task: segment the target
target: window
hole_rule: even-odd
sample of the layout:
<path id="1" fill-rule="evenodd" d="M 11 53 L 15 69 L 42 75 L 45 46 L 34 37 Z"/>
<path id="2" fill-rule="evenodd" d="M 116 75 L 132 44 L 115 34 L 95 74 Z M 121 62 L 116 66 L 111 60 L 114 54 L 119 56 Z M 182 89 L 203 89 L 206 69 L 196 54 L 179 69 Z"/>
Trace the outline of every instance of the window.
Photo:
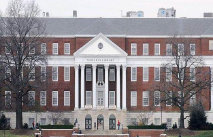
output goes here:
<path id="1" fill-rule="evenodd" d="M 178 101 L 181 102 L 182 94 L 182 92 L 180 91 L 178 91 L 178 95 L 177 98 L 178 96 Z M 183 96 L 184 98 L 184 94 L 183 92 Z"/>
<path id="2" fill-rule="evenodd" d="M 172 67 L 166 67 L 166 81 L 172 81 Z"/>
<path id="3" fill-rule="evenodd" d="M 70 106 L 70 91 L 64 91 L 64 106 Z"/>
<path id="4" fill-rule="evenodd" d="M 70 67 L 64 67 L 64 81 L 70 81 Z"/>
<path id="5" fill-rule="evenodd" d="M 149 81 L 149 67 L 143 67 L 143 81 Z"/>
<path id="6" fill-rule="evenodd" d="M 41 81 L 46 81 L 46 67 L 45 66 L 41 66 Z"/>
<path id="7" fill-rule="evenodd" d="M 166 95 L 166 106 L 171 106 L 172 104 L 172 91 L 169 91 Z"/>
<path id="8" fill-rule="evenodd" d="M 190 106 L 197 104 L 196 103 L 196 92 L 195 91 L 191 91 L 190 94 L 191 98 L 190 96 Z"/>
<path id="9" fill-rule="evenodd" d="M 58 67 L 52 67 L 52 80 L 54 81 L 58 81 Z"/>
<path id="10" fill-rule="evenodd" d="M 195 81 L 195 68 L 191 67 L 190 70 L 190 81 Z"/>
<path id="11" fill-rule="evenodd" d="M 41 118 L 40 121 L 40 125 L 46 125 L 46 118 Z"/>
<path id="12" fill-rule="evenodd" d="M 64 43 L 64 54 L 70 54 L 70 43 Z"/>
<path id="13" fill-rule="evenodd" d="M 148 118 L 142 118 L 142 122 L 144 125 L 148 125 Z"/>
<path id="14" fill-rule="evenodd" d="M 52 49 L 53 55 L 57 55 L 58 53 L 58 43 L 54 43 L 52 44 L 53 48 Z"/>
<path id="15" fill-rule="evenodd" d="M 137 92 L 135 91 L 131 91 L 131 106 L 137 106 Z"/>
<path id="16" fill-rule="evenodd" d="M 137 44 L 135 43 L 131 43 L 131 55 L 137 55 Z"/>
<path id="17" fill-rule="evenodd" d="M 29 47 L 29 54 L 35 54 L 35 44 L 30 44 Z"/>
<path id="18" fill-rule="evenodd" d="M 160 125 L 160 118 L 154 118 L 154 125 Z"/>
<path id="19" fill-rule="evenodd" d="M 42 43 L 41 46 L 41 54 L 46 54 L 47 50 L 46 49 L 46 43 Z"/>
<path id="20" fill-rule="evenodd" d="M 167 118 L 167 122 L 166 125 L 167 123 L 167 127 L 168 129 L 172 128 L 172 119 L 171 118 Z"/>
<path id="21" fill-rule="evenodd" d="M 172 44 L 166 44 L 166 54 L 167 56 L 171 56 L 172 54 Z"/>
<path id="22" fill-rule="evenodd" d="M 5 54 L 10 54 L 10 53 L 11 49 L 10 51 L 11 47 L 12 46 L 6 45 L 5 48 Z"/>
<path id="23" fill-rule="evenodd" d="M 35 79 L 35 67 L 31 68 L 28 69 L 31 69 L 29 75 L 29 79 L 30 81 L 34 81 Z"/>
<path id="24" fill-rule="evenodd" d="M 92 92 L 90 91 L 86 91 L 86 105 L 92 105 Z"/>
<path id="25" fill-rule="evenodd" d="M 42 106 L 46 106 L 46 91 L 40 91 L 40 105 Z"/>
<path id="26" fill-rule="evenodd" d="M 154 94 L 154 106 L 160 106 L 160 91 L 155 91 Z"/>
<path id="27" fill-rule="evenodd" d="M 115 81 L 115 68 L 113 67 L 114 68 L 110 68 L 109 71 L 109 81 Z"/>
<path id="28" fill-rule="evenodd" d="M 34 118 L 29 118 L 29 123 L 28 124 L 29 128 L 32 128 L 33 127 L 33 123 L 35 123 Z M 34 126 L 35 126 L 35 125 L 34 124 Z"/>
<path id="29" fill-rule="evenodd" d="M 190 53 L 191 55 L 195 55 L 196 53 L 196 45 L 194 44 L 190 44 Z"/>
<path id="30" fill-rule="evenodd" d="M 179 56 L 183 56 L 184 54 L 184 44 L 178 44 L 178 54 Z"/>
<path id="31" fill-rule="evenodd" d="M 64 124 L 65 125 L 70 125 L 70 119 L 68 118 L 64 118 L 64 122 L 63 120 Z"/>
<path id="32" fill-rule="evenodd" d="M 184 72 L 184 68 L 180 68 L 179 72 L 180 74 L 180 80 L 184 80 L 184 76 L 185 76 Z M 179 78 L 179 75 L 178 76 Z"/>
<path id="33" fill-rule="evenodd" d="M 154 54 L 156 55 L 160 55 L 160 44 L 159 43 L 155 43 L 155 46 L 154 44 L 155 50 L 154 48 L 155 52 Z"/>
<path id="34" fill-rule="evenodd" d="M 109 91 L 109 104 L 110 106 L 114 106 L 115 104 L 115 91 Z"/>
<path id="35" fill-rule="evenodd" d="M 137 119 L 135 118 L 131 118 L 130 121 L 131 121 L 131 125 L 135 125 L 136 127 L 137 123 Z"/>
<path id="36" fill-rule="evenodd" d="M 5 105 L 6 107 L 10 107 L 11 105 L 11 91 L 5 91 Z"/>
<path id="37" fill-rule="evenodd" d="M 28 94 L 28 102 L 29 106 L 34 106 L 35 104 L 35 91 L 29 91 Z"/>
<path id="38" fill-rule="evenodd" d="M 209 50 L 213 50 L 213 40 L 209 40 Z"/>
<path id="39" fill-rule="evenodd" d="M 98 81 L 103 81 L 103 69 L 104 68 L 100 67 L 98 69 Z"/>
<path id="40" fill-rule="evenodd" d="M 137 81 L 137 67 L 132 67 L 131 70 L 131 81 Z"/>
<path id="41" fill-rule="evenodd" d="M 154 80 L 156 81 L 160 81 L 160 68 L 159 67 L 155 67 L 154 70 Z"/>
<path id="42" fill-rule="evenodd" d="M 143 46 L 143 55 L 149 55 L 149 44 L 148 43 L 144 43 Z"/>
<path id="43" fill-rule="evenodd" d="M 11 70 L 8 66 L 6 67 L 5 68 L 5 79 L 11 80 Z"/>
<path id="44" fill-rule="evenodd" d="M 149 91 L 143 91 L 143 106 L 149 106 Z"/>
<path id="45" fill-rule="evenodd" d="M 10 118 L 6 118 L 7 123 L 6 124 L 7 127 L 11 127 L 11 126 L 10 122 L 11 124 L 10 120 L 12 120 Z"/>
<path id="46" fill-rule="evenodd" d="M 52 106 L 58 106 L 58 91 L 52 91 Z"/>
<path id="47" fill-rule="evenodd" d="M 92 68 L 90 67 L 86 67 L 86 81 L 92 81 Z"/>

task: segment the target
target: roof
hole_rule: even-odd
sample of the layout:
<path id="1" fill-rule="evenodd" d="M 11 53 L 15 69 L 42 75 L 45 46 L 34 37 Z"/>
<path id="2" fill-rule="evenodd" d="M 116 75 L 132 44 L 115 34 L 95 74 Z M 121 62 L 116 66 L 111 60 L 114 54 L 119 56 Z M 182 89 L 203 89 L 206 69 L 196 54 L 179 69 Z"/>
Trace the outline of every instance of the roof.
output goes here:
<path id="1" fill-rule="evenodd" d="M 47 35 L 58 36 L 94 36 L 100 34 L 98 33 L 103 33 L 104 35 L 117 36 L 164 36 L 179 35 L 198 36 L 207 35 L 213 35 L 213 18 L 41 18 L 45 22 L 47 27 L 46 30 Z"/>

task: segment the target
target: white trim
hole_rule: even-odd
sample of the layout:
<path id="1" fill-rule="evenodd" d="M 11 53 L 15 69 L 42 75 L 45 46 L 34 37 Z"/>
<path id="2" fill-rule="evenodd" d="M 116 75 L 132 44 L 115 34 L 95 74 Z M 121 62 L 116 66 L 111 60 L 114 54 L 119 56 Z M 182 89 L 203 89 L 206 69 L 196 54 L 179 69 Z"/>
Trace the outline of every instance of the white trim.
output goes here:
<path id="1" fill-rule="evenodd" d="M 70 91 L 64 91 L 64 106 L 70 106 L 70 97 Z M 68 97 L 66 97 L 66 93 L 68 93 L 69 95 Z M 66 104 L 66 98 L 68 100 L 68 104 Z"/>
<path id="2" fill-rule="evenodd" d="M 52 66 L 52 81 L 57 81 L 58 81 L 58 66 Z M 56 79 L 54 80 L 53 77 L 54 73 L 53 75 L 53 69 L 56 68 Z"/>
<path id="3" fill-rule="evenodd" d="M 115 91 L 109 91 L 109 106 L 114 106 L 115 104 Z M 110 93 L 113 93 L 114 95 L 114 101 L 113 99 L 114 104 L 110 104 Z"/>
<path id="4" fill-rule="evenodd" d="M 148 82 L 149 80 L 149 67 L 143 67 L 143 82 Z M 146 74 L 145 72 L 146 68 L 147 69 L 146 73 L 147 72 Z M 147 79 L 144 78 L 148 77 L 147 78 Z"/>
<path id="5" fill-rule="evenodd" d="M 155 43 L 154 46 L 154 55 L 156 56 L 160 56 L 161 49 L 160 46 L 161 48 L 160 44 L 161 43 Z M 158 53 L 156 53 L 156 45 L 159 49 Z"/>
<path id="6" fill-rule="evenodd" d="M 68 66 L 64 66 L 64 77 L 64 81 L 70 81 L 70 67 Z M 67 80 L 66 77 L 66 71 L 65 70 L 68 69 L 67 72 L 68 70 L 67 74 L 68 72 Z"/>
<path id="7" fill-rule="evenodd" d="M 64 51 L 64 55 L 70 55 L 70 43 L 64 43 Z M 66 54 L 65 50 L 66 52 L 66 48 L 65 47 L 68 46 L 68 52 Z"/>
<path id="8" fill-rule="evenodd" d="M 58 55 L 58 49 L 58 43 L 52 43 L 52 55 Z M 54 52 L 54 48 L 56 48 L 57 50 L 56 52 Z"/>
<path id="9" fill-rule="evenodd" d="M 130 94 L 131 99 L 130 106 L 133 107 L 137 107 L 137 91 L 131 91 Z M 134 99 L 132 95 L 134 94 L 132 93 L 136 93 L 136 99 Z M 134 104 L 134 102 L 132 101 L 136 100 L 136 104 Z"/>
<path id="10" fill-rule="evenodd" d="M 150 106 L 149 105 L 150 100 L 149 102 L 150 96 L 149 94 L 151 93 L 148 91 L 143 91 L 142 94 L 142 106 Z M 145 105 L 147 104 L 144 104 L 144 100 L 145 98 L 149 99 L 147 100 L 148 102 L 147 103 L 149 104 Z"/>
<path id="11" fill-rule="evenodd" d="M 40 91 L 40 106 L 46 106 L 46 91 Z M 45 103 L 43 104 L 41 103 L 42 99 L 41 93 L 44 92 L 45 94 Z"/>
<path id="12" fill-rule="evenodd" d="M 137 81 L 137 67 L 131 67 L 131 80 L 132 82 Z M 132 71 L 133 73 L 133 68 L 136 68 L 136 79 L 133 79 L 133 75 Z"/>
<path id="13" fill-rule="evenodd" d="M 58 91 L 52 91 L 52 106 L 58 106 Z M 55 92 L 57 99 L 57 103 L 55 104 L 53 104 L 53 95 Z"/>

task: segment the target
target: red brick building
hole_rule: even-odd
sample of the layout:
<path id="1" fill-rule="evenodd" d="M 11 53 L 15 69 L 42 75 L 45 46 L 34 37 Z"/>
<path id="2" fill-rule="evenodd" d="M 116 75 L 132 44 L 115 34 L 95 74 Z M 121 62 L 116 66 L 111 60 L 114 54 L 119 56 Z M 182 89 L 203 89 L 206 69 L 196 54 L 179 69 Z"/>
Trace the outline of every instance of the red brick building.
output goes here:
<path id="1" fill-rule="evenodd" d="M 166 123 L 170 126 L 175 123 L 179 123 L 179 113 L 177 108 L 171 105 L 153 101 L 157 98 L 161 97 L 160 93 L 151 91 L 152 86 L 156 83 L 160 81 L 161 71 L 161 65 L 170 55 L 166 50 L 171 47 L 168 42 L 168 38 L 179 35 L 192 41 L 189 45 L 183 45 L 186 47 L 191 45 L 194 47 L 191 52 L 196 56 L 203 56 L 206 70 L 213 70 L 213 19 L 203 18 L 196 19 L 170 18 L 73 18 L 43 18 L 47 26 L 47 35 L 41 46 L 41 52 L 48 54 L 48 64 L 35 70 L 35 74 L 40 71 L 51 73 L 48 79 L 48 89 L 44 91 L 33 91 L 29 94 L 38 102 L 43 111 L 39 112 L 25 110 L 23 120 L 31 126 L 32 120 L 42 124 L 53 124 L 60 123 L 57 119 L 66 123 L 73 123 L 77 120 L 79 128 L 92 130 L 101 129 L 112 129 L 116 128 L 118 120 L 120 121 L 122 126 L 126 126 L 138 122 L 138 115 L 145 113 L 144 119 L 147 124 L 157 124 Z M 198 97 L 202 100 L 210 122 L 213 122 L 213 88 L 211 87 L 205 93 L 205 97 Z M 7 110 L 5 113 L 10 120 L 11 126 L 15 128 L 15 113 Z"/>

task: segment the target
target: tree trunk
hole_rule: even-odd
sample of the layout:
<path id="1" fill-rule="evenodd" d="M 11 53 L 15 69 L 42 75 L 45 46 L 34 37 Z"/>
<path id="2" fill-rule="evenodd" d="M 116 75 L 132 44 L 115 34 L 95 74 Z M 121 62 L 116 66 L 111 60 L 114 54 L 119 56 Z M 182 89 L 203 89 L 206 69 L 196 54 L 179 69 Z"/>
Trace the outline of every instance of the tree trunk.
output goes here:
<path id="1" fill-rule="evenodd" d="M 22 100 L 18 97 L 16 100 L 16 129 L 22 129 L 23 125 L 22 118 Z"/>
<path id="2" fill-rule="evenodd" d="M 180 127 L 178 128 L 184 128 L 184 109 L 181 109 L 180 112 Z"/>

